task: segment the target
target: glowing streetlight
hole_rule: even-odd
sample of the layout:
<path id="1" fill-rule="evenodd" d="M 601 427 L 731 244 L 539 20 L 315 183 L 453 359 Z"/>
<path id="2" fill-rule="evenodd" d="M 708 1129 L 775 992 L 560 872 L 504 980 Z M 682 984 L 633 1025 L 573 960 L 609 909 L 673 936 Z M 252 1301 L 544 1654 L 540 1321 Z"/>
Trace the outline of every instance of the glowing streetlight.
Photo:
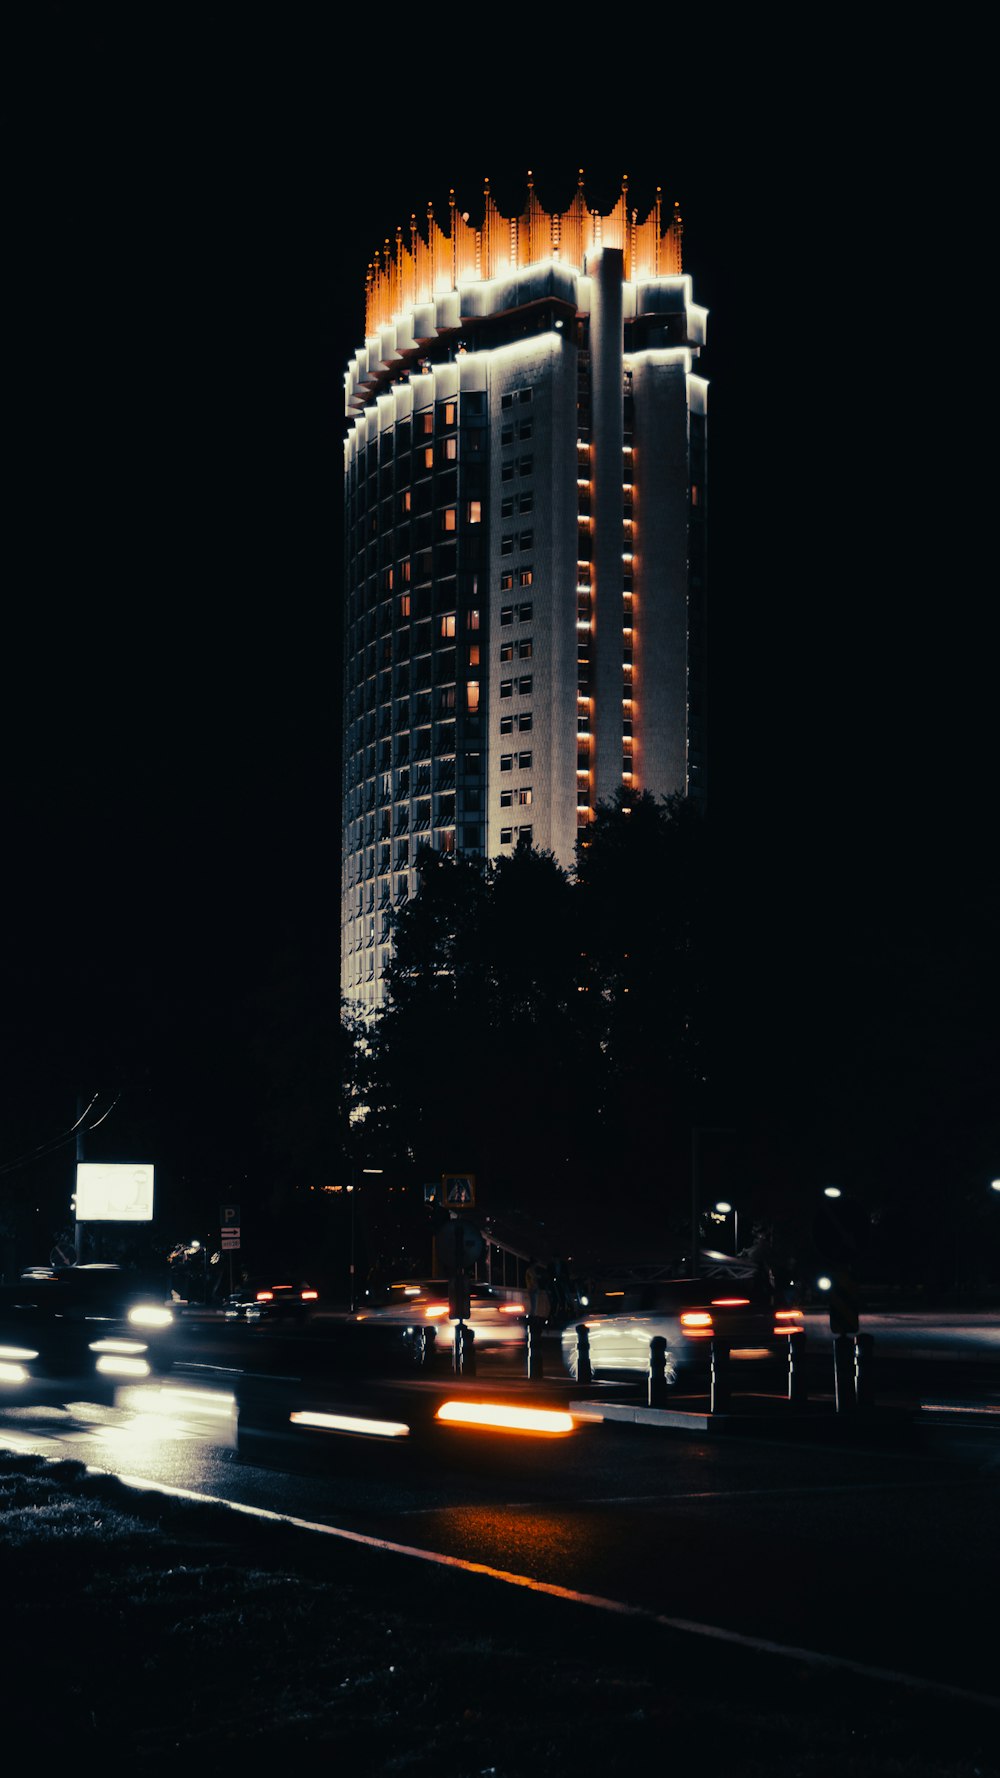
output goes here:
<path id="1" fill-rule="evenodd" d="M 717 1214 L 724 1215 L 733 1214 L 734 1228 L 733 1249 L 734 1253 L 739 1253 L 738 1238 L 738 1212 L 730 1202 L 725 1200 L 719 1200 L 714 1207 Z"/>

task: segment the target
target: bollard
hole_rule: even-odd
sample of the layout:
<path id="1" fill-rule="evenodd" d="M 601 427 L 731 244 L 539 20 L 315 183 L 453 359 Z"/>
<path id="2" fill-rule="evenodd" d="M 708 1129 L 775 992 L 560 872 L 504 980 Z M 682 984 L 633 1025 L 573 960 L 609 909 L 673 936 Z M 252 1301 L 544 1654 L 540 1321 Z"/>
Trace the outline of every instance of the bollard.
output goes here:
<path id="1" fill-rule="evenodd" d="M 577 1337 L 577 1349 L 576 1380 L 579 1384 L 590 1385 L 593 1380 L 593 1372 L 590 1352 L 589 1331 L 585 1324 L 578 1324 L 575 1330 Z"/>
<path id="2" fill-rule="evenodd" d="M 436 1329 L 431 1328 L 418 1328 L 413 1331 L 412 1339 L 407 1342 L 408 1354 L 415 1368 L 426 1368 L 430 1363 L 433 1357 Z"/>
<path id="3" fill-rule="evenodd" d="M 806 1335 L 804 1329 L 787 1335 L 787 1398 L 792 1409 L 798 1409 L 806 1405 L 808 1400 L 808 1383 L 806 1365 Z"/>
<path id="4" fill-rule="evenodd" d="M 711 1344 L 710 1414 L 729 1411 L 731 1397 L 730 1382 L 730 1349 L 728 1341 L 713 1338 Z"/>
<path id="5" fill-rule="evenodd" d="M 648 1406 L 652 1408 L 664 1408 L 668 1401 L 668 1390 L 666 1376 L 666 1340 L 662 1335 L 652 1336 L 650 1343 L 650 1357 L 648 1375 Z"/>
<path id="6" fill-rule="evenodd" d="M 853 1336 L 854 1350 L 854 1383 L 856 1404 L 859 1409 L 867 1409 L 874 1406 L 874 1383 L 873 1360 L 874 1336 L 866 1333 L 859 1333 Z"/>
<path id="7" fill-rule="evenodd" d="M 542 1347 L 542 1335 L 545 1321 L 541 1318 L 529 1316 L 526 1321 L 526 1357 L 527 1375 L 529 1379 L 543 1378 L 544 1370 Z"/>
<path id="8" fill-rule="evenodd" d="M 834 1363 L 834 1387 L 835 1409 L 838 1414 L 853 1412 L 857 1406 L 854 1335 L 848 1334 L 837 1334 L 833 1341 Z"/>

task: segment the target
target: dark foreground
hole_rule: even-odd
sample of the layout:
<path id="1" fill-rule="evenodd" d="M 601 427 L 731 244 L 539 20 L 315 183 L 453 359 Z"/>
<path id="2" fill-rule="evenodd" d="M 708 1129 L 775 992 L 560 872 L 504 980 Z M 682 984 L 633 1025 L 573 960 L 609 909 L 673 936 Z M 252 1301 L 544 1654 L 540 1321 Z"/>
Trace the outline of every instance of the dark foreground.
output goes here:
<path id="1" fill-rule="evenodd" d="M 0 1574 L 6 1631 L 0 1747 L 8 1754 L 92 1756 L 114 1771 L 124 1755 L 141 1758 L 145 1772 L 177 1771 L 179 1755 L 225 1763 L 232 1754 L 284 1759 L 320 1754 L 349 1760 L 351 1773 L 483 1778 L 662 1772 L 679 1759 L 705 1774 L 879 1778 L 994 1778 L 1000 1716 L 988 1708 L 692 1639 L 658 1626 L 223 1511 L 139 1492 L 73 1464 L 0 1455 Z"/>

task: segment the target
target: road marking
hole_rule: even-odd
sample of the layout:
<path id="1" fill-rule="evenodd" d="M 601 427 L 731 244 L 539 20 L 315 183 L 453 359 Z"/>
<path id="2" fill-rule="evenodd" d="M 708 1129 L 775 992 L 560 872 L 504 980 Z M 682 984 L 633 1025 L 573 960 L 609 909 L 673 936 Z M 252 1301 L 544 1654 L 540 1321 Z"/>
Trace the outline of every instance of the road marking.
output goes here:
<path id="1" fill-rule="evenodd" d="M 210 1505 L 366 1547 L 479 1576 L 616 1615 L 634 1618 L 672 1630 L 760 1653 L 771 1654 L 819 1669 L 850 1673 L 863 1679 L 879 1681 L 953 1700 L 1000 1710 L 1000 1699 L 938 1681 L 875 1666 L 846 1657 L 790 1645 L 693 1620 L 672 1617 L 643 1607 L 577 1590 L 455 1556 L 403 1544 L 340 1527 L 310 1521 L 291 1515 L 120 1472 L 116 1478 L 126 1486 Z M 89 1474 L 106 1475 L 115 1473 L 90 1467 Z"/>

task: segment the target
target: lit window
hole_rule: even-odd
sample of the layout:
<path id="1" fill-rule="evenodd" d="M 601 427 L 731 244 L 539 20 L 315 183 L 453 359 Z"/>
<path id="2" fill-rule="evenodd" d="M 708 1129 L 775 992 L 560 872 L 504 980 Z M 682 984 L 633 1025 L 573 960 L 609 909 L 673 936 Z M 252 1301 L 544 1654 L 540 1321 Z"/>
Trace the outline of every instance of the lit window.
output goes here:
<path id="1" fill-rule="evenodd" d="M 474 631 L 478 631 L 480 624 L 480 614 L 478 608 L 470 608 L 466 615 L 466 629 Z"/>
<path id="2" fill-rule="evenodd" d="M 480 695 L 480 685 L 478 680 L 468 680 L 466 688 L 466 700 L 468 712 L 478 712 Z"/>
<path id="3" fill-rule="evenodd" d="M 512 571 L 504 571 L 500 577 L 500 591 L 507 591 L 511 590 L 513 585 L 513 575 Z"/>
<path id="4" fill-rule="evenodd" d="M 433 414 L 428 411 L 418 416 L 417 425 L 418 432 L 424 436 L 430 436 L 433 432 Z"/>
<path id="5" fill-rule="evenodd" d="M 424 447 L 423 456 L 423 464 L 426 469 L 432 469 L 434 457 L 433 446 Z"/>
<path id="6" fill-rule="evenodd" d="M 480 663 L 480 649 L 478 644 L 468 646 L 468 662 L 470 666 L 478 666 Z"/>
<path id="7" fill-rule="evenodd" d="M 400 595 L 399 603 L 400 615 L 401 618 L 408 618 L 411 613 L 411 595 L 407 592 Z"/>
<path id="8" fill-rule="evenodd" d="M 500 646 L 499 656 L 501 663 L 513 661 L 513 643 L 508 642 Z"/>
<path id="9" fill-rule="evenodd" d="M 441 528 L 447 532 L 452 532 L 456 530 L 457 526 L 457 509 L 454 507 L 446 507 L 441 514 Z"/>
<path id="10" fill-rule="evenodd" d="M 455 613 L 449 613 L 441 616 L 440 623 L 440 632 L 443 637 L 454 637 L 456 633 L 456 617 Z"/>
<path id="11" fill-rule="evenodd" d="M 482 518 L 482 505 L 480 500 L 469 500 L 467 507 L 467 520 L 469 524 L 477 524 L 481 522 Z"/>
<path id="12" fill-rule="evenodd" d="M 531 658 L 533 651 L 533 643 L 531 638 L 520 639 L 517 645 L 517 649 L 518 657 L 522 659 Z"/>
<path id="13" fill-rule="evenodd" d="M 401 509 L 403 513 L 409 513 L 411 509 L 411 490 L 404 490 L 400 497 Z"/>
<path id="14" fill-rule="evenodd" d="M 458 451 L 458 442 L 456 437 L 450 437 L 444 441 L 444 456 L 446 460 L 453 461 L 457 459 Z"/>
<path id="15" fill-rule="evenodd" d="M 457 421 L 457 404 L 453 401 L 444 403 L 444 425 L 450 427 L 456 425 Z"/>
<path id="16" fill-rule="evenodd" d="M 533 799 L 532 794 L 532 789 L 529 785 L 518 789 L 518 805 L 522 807 L 531 805 Z"/>
<path id="17" fill-rule="evenodd" d="M 519 571 L 519 583 L 521 587 L 526 587 L 533 584 L 533 569 L 529 567 L 523 568 Z"/>

